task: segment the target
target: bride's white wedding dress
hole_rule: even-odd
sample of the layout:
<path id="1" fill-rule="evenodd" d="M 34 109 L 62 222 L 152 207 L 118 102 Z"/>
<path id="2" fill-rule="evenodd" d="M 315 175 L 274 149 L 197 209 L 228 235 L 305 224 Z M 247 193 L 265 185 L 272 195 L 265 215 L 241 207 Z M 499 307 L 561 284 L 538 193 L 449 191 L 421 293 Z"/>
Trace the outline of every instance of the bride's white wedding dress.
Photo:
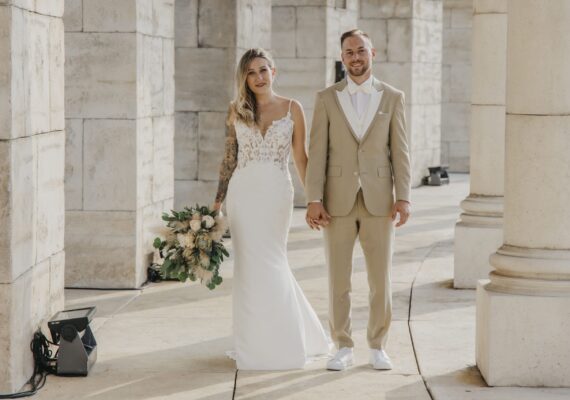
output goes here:
<path id="1" fill-rule="evenodd" d="M 316 314 L 300 288 L 289 267 L 287 256 L 287 240 L 293 206 L 293 188 L 288 166 L 293 128 L 293 122 L 289 111 L 286 116 L 273 122 L 263 137 L 259 129 L 236 121 L 235 128 L 238 145 L 238 155 L 237 166 L 229 182 L 226 203 L 234 253 L 233 314 L 234 350 L 230 356 L 236 360 L 238 369 L 251 370 L 278 370 L 302 368 L 310 358 L 330 353 L 331 343 Z"/>

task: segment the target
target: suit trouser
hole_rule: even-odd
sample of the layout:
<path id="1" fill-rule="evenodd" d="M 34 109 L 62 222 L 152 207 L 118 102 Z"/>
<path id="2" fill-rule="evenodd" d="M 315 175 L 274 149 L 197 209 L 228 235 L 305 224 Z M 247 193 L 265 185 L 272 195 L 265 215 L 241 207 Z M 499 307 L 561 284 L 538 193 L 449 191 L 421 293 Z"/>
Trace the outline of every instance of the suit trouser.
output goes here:
<path id="1" fill-rule="evenodd" d="M 355 346 L 351 337 L 351 302 L 350 295 L 351 291 L 352 259 L 355 242 L 358 236 L 364 254 L 367 271 L 369 290 L 369 301 L 370 309 L 367 333 L 368 345 L 373 349 L 385 348 L 392 315 L 390 273 L 394 232 L 391 217 L 378 217 L 369 213 L 365 206 L 361 189 L 357 196 L 354 207 L 347 216 L 337 217 L 332 217 L 330 223 L 324 230 L 326 259 L 329 269 L 329 324 L 332 337 L 338 348 Z"/>

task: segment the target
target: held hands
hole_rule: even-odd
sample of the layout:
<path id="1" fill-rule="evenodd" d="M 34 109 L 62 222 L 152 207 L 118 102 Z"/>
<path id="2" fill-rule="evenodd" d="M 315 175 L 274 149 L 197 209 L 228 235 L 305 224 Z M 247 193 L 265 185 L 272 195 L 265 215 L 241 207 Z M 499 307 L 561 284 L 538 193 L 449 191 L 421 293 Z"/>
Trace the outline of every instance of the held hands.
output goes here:
<path id="1" fill-rule="evenodd" d="M 392 213 L 391 218 L 392 216 L 392 221 L 396 221 L 397 214 L 399 214 L 399 219 L 395 226 L 400 227 L 406 223 L 410 215 L 411 211 L 411 207 L 409 202 L 401 200 L 397 200 L 393 206 Z"/>
<path id="2" fill-rule="evenodd" d="M 306 221 L 310 228 L 313 229 L 320 230 L 321 227 L 326 227 L 329 223 L 331 218 L 323 206 L 322 202 L 312 202 L 308 204 L 306 216 Z"/>
<path id="3" fill-rule="evenodd" d="M 307 223 L 311 229 L 320 230 L 321 227 L 326 227 L 329 223 L 331 218 L 323 206 L 322 202 L 311 202 L 308 206 L 306 216 Z M 395 226 L 398 227 L 403 226 L 408 220 L 411 213 L 411 207 L 409 202 L 401 200 L 398 200 L 393 206 L 391 217 L 394 222 L 399 214 L 399 219 Z"/>

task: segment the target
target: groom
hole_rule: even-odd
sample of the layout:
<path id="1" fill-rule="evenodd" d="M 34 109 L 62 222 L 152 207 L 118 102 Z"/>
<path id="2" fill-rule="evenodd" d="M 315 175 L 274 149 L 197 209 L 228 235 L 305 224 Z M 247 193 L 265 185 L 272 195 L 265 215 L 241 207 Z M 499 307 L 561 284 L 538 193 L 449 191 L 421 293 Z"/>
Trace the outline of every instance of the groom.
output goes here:
<path id="1" fill-rule="evenodd" d="M 346 79 L 318 93 L 310 135 L 309 158 L 306 176 L 306 192 L 308 204 L 306 219 L 312 229 L 324 229 L 326 258 L 329 269 L 329 321 L 332 337 L 339 350 L 327 364 L 329 370 L 343 370 L 353 364 L 353 341 L 351 337 L 350 300 L 353 247 L 358 236 L 364 253 L 370 291 L 370 312 L 367 335 L 370 352 L 370 362 L 375 369 L 392 369 L 392 362 L 384 350 L 391 321 L 391 303 L 390 272 L 394 234 L 393 221 L 397 220 L 396 227 L 405 224 L 410 214 L 410 161 L 405 126 L 404 93 L 374 78 L 371 68 L 376 52 L 367 34 L 357 29 L 344 33 L 341 38 L 341 57 L 348 74 Z"/>

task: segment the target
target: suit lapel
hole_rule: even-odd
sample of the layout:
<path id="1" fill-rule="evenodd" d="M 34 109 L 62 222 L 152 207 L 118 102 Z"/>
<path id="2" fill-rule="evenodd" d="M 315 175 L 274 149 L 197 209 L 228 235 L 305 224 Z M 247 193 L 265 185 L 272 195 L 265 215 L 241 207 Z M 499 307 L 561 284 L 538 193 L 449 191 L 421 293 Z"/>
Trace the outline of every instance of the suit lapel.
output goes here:
<path id="1" fill-rule="evenodd" d="M 368 104 L 368 108 L 365 114 L 363 123 L 362 127 L 364 132 L 366 132 L 376 115 L 383 95 L 383 91 L 375 91 L 371 96 Z"/>
<path id="2" fill-rule="evenodd" d="M 336 92 L 337 97 L 340 104 L 342 108 L 344 114 L 350 125 L 351 129 L 355 134 L 358 139 L 357 133 L 360 133 L 360 124 L 359 119 L 353 106 L 352 101 L 347 89 Z"/>
<path id="3" fill-rule="evenodd" d="M 378 114 L 382 109 L 383 101 L 385 97 L 383 84 L 375 78 L 374 79 L 373 85 L 377 92 L 371 97 L 368 106 L 368 108 L 362 128 L 366 130 L 360 141 L 363 142 L 367 137 L 372 129 L 377 118 Z"/>
<path id="4" fill-rule="evenodd" d="M 346 90 L 347 84 L 346 78 L 336 85 L 336 89 L 335 98 L 338 106 L 345 120 L 345 122 L 350 132 L 357 142 L 361 141 L 356 133 L 358 131 L 359 121 L 351 101 L 350 96 L 347 89 Z"/>

